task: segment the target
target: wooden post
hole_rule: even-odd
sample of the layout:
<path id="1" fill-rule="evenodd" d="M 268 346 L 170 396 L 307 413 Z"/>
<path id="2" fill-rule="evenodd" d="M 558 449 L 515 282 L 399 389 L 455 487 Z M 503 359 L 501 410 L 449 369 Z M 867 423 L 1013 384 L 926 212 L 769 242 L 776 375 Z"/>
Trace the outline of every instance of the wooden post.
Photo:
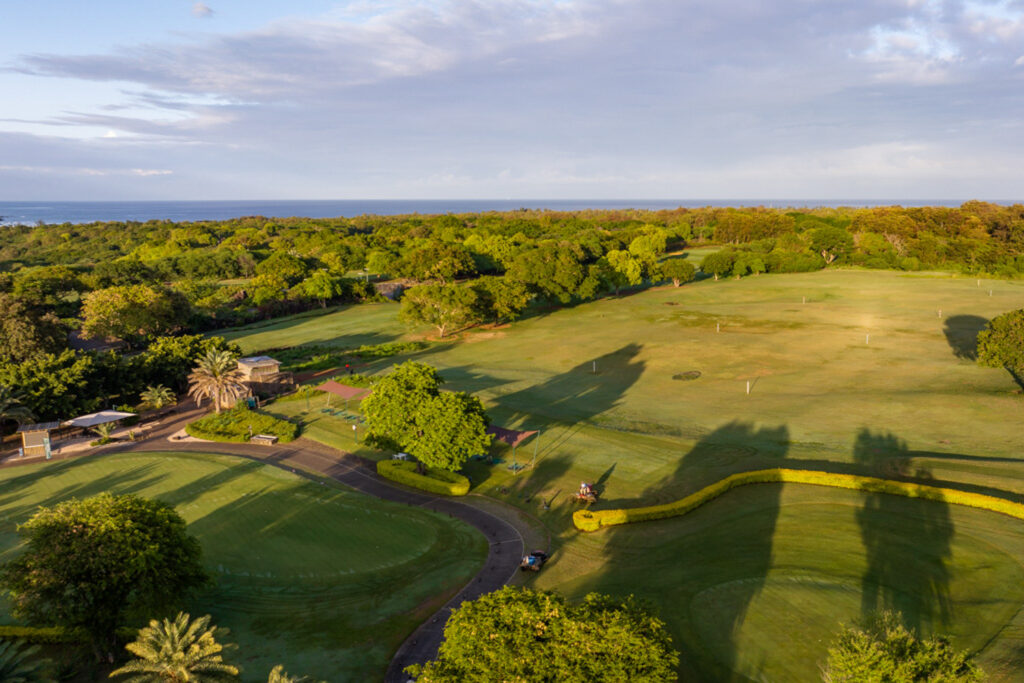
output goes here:
<path id="1" fill-rule="evenodd" d="M 720 332 L 720 323 L 718 322 L 716 322 L 716 332 Z"/>
<path id="2" fill-rule="evenodd" d="M 592 362 L 592 374 L 596 374 L 596 360 Z"/>
<path id="3" fill-rule="evenodd" d="M 866 345 L 869 345 L 869 339 L 870 335 L 868 334 L 866 334 L 866 342 L 865 340 Z"/>
<path id="4" fill-rule="evenodd" d="M 746 394 L 748 395 L 750 394 L 751 384 L 749 380 L 747 380 L 746 383 Z"/>

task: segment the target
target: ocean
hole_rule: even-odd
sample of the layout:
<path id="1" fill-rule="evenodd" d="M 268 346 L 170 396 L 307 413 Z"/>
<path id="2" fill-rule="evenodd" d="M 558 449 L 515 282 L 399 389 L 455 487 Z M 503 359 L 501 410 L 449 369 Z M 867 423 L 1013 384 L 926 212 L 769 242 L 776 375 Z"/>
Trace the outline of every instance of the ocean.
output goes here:
<path id="1" fill-rule="evenodd" d="M 142 221 L 163 219 L 179 222 L 206 220 L 223 220 L 245 216 L 290 217 L 297 216 L 319 218 L 373 214 L 379 215 L 461 213 L 531 209 L 570 211 L 588 209 L 647 209 L 651 210 L 716 206 L 816 207 L 829 206 L 863 207 L 886 205 L 919 206 L 959 206 L 964 200 L 872 200 L 828 199 L 638 200 L 511 199 L 481 200 L 283 200 L 235 201 L 0 201 L 0 224 L 38 224 L 84 223 L 96 221 Z M 996 201 L 1002 205 L 1013 202 Z"/>

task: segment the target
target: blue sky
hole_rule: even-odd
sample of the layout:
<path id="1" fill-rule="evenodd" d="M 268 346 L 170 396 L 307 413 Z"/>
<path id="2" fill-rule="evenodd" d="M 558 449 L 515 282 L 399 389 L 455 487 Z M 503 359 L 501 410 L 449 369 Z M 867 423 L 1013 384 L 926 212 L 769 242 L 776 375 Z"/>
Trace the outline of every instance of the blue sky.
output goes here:
<path id="1" fill-rule="evenodd" d="M 0 199 L 710 198 L 954 198 L 1021 199 L 1024 135 L 1024 1 L 863 0 L 856 2 L 805 0 L 398 0 L 375 2 L 228 0 L 105 0 L 99 3 L 41 0 L 4 4 L 0 65 Z"/>

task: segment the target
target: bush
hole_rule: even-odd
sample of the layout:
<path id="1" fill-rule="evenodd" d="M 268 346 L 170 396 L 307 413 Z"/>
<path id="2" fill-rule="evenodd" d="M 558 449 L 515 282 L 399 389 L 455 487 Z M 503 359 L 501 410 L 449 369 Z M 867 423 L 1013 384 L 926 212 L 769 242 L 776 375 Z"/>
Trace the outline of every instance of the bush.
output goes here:
<path id="1" fill-rule="evenodd" d="M 251 434 L 269 434 L 277 436 L 281 443 L 293 441 L 298 436 L 298 425 L 251 410 L 240 404 L 219 414 L 210 414 L 187 425 L 186 432 L 193 437 L 212 441 L 229 442 L 246 442 Z"/>
<path id="2" fill-rule="evenodd" d="M 436 468 L 427 468 L 427 475 L 417 473 L 417 464 L 413 462 L 396 460 L 382 460 L 377 463 L 377 471 L 380 476 L 402 484 L 440 495 L 459 496 L 466 495 L 470 488 L 469 478 L 459 474 Z"/>
<path id="3" fill-rule="evenodd" d="M 854 475 L 800 470 L 770 469 L 733 474 L 682 499 L 661 505 L 624 509 L 597 510 L 579 510 L 573 514 L 574 525 L 581 531 L 595 531 L 608 526 L 680 516 L 738 486 L 756 483 L 795 483 L 827 486 L 941 501 L 983 509 L 1004 514 L 1024 520 L 1024 505 L 996 497 L 933 486 Z"/>

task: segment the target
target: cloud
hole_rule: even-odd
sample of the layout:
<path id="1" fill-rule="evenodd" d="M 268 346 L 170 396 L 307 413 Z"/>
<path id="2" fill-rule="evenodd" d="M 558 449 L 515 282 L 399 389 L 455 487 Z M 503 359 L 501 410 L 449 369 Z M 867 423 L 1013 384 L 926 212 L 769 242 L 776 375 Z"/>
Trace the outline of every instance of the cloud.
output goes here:
<path id="1" fill-rule="evenodd" d="M 192 11 L 193 16 L 201 18 L 209 18 L 214 14 L 214 10 L 204 2 L 198 1 L 193 4 Z"/>
<path id="2" fill-rule="evenodd" d="M 145 152 L 174 172 L 174 189 L 223 196 L 626 196 L 686 195 L 765 196 L 767 188 L 812 187 L 848 196 L 844 186 L 887 189 L 909 177 L 925 196 L 979 159 L 1002 157 L 1002 150 L 1024 142 L 1024 132 L 1014 113 L 1022 108 L 1016 4 L 891 0 L 842 3 L 679 0 L 393 0 L 352 3 L 323 16 L 281 19 L 251 31 L 205 34 L 89 55 L 43 53 L 21 56 L 13 70 L 43 87 L 48 77 L 124 84 L 121 99 L 93 110 L 53 112 L 44 122 L 54 130 L 115 131 L 103 153 L 119 150 L 119 168 L 148 169 Z"/>

